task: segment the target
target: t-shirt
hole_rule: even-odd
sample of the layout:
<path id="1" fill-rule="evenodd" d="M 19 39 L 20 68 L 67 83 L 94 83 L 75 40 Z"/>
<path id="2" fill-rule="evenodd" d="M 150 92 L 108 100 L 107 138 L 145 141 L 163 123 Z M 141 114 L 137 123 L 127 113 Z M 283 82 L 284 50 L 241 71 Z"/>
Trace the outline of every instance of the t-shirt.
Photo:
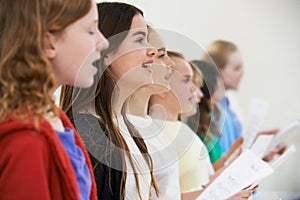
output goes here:
<path id="1" fill-rule="evenodd" d="M 220 159 L 222 156 L 222 151 L 221 146 L 218 139 L 219 138 L 214 135 L 212 135 L 212 139 L 208 142 L 206 142 L 207 138 L 206 140 L 205 137 L 201 135 L 198 135 L 201 140 L 202 140 L 206 147 L 209 153 L 209 155 L 211 163 L 213 163 Z"/>
<path id="2" fill-rule="evenodd" d="M 178 161 L 177 156 L 176 148 L 157 125 L 152 119 L 150 116 L 142 117 L 131 115 L 127 115 L 129 120 L 135 127 L 139 132 L 143 138 L 146 145 L 147 145 L 148 151 L 152 159 L 153 165 L 153 170 L 156 181 L 159 188 L 159 198 L 156 194 L 154 188 L 152 188 L 151 193 L 151 199 L 164 199 L 180 200 L 180 193 Z"/>
<path id="3" fill-rule="evenodd" d="M 125 188 L 126 188 L 125 195 L 125 199 L 139 200 L 138 191 L 136 184 L 136 180 L 134 174 L 134 170 L 133 166 L 130 162 L 129 157 L 131 155 L 133 159 L 134 166 L 135 166 L 138 172 L 137 174 L 139 182 L 139 186 L 142 199 L 149 199 L 150 194 L 151 180 L 151 176 L 149 167 L 147 163 L 135 142 L 133 138 L 128 130 L 126 125 L 122 117 L 118 117 L 116 120 L 122 135 L 124 138 L 127 144 L 130 151 L 130 154 L 128 153 L 126 157 L 125 156 L 127 174 Z"/>
<path id="4" fill-rule="evenodd" d="M 242 137 L 242 129 L 240 121 L 238 119 L 235 114 L 230 108 L 228 99 L 225 97 L 217 104 L 220 106 L 222 115 L 218 124 L 221 135 L 219 139 L 220 144 L 222 149 L 222 155 L 225 155 L 229 150 L 232 145 L 238 138 Z"/>
<path id="5" fill-rule="evenodd" d="M 73 130 L 69 128 L 64 128 L 63 125 L 62 121 L 57 117 L 52 117 L 51 114 L 44 116 L 51 125 L 55 131 L 64 147 L 64 148 L 68 155 L 74 170 L 79 190 L 80 199 L 82 200 L 86 200 L 90 199 L 90 195 L 92 183 L 91 175 L 88 168 L 84 155 L 82 151 L 76 144 Z"/>
<path id="6" fill-rule="evenodd" d="M 201 187 L 209 182 L 209 170 L 210 162 L 208 153 L 206 148 L 202 141 L 198 137 L 187 125 L 179 121 L 169 121 L 155 120 L 159 127 L 163 128 L 163 131 L 166 135 L 176 147 L 176 150 L 179 157 L 179 167 L 180 189 L 181 193 L 192 192 L 200 189 Z"/>
<path id="7" fill-rule="evenodd" d="M 81 149 L 76 145 L 73 130 L 68 128 L 65 128 L 65 132 L 56 131 L 56 132 L 60 139 L 69 157 L 75 173 L 76 175 L 76 179 L 78 184 L 80 195 L 80 199 L 82 200 L 86 200 L 90 199 L 90 195 L 92 182 L 91 181 L 91 176 L 88 168 L 86 162 L 84 155 Z"/>

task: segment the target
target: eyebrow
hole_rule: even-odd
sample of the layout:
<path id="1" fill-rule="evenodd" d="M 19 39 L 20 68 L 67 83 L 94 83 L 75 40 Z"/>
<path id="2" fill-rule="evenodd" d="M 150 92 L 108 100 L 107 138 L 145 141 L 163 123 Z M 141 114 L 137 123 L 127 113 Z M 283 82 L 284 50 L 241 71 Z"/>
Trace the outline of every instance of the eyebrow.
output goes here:
<path id="1" fill-rule="evenodd" d="M 142 31 L 140 31 L 133 33 L 132 36 L 133 37 L 137 35 L 143 35 L 145 37 L 146 36 L 146 32 Z"/>
<path id="2" fill-rule="evenodd" d="M 166 48 L 162 47 L 162 48 L 157 49 L 157 51 L 166 51 Z"/>

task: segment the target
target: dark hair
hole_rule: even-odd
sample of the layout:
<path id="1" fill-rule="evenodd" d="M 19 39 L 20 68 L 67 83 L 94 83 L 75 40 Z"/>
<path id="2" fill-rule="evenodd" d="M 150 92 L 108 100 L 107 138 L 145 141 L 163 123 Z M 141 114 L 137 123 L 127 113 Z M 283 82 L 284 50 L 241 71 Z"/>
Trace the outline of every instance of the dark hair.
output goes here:
<path id="1" fill-rule="evenodd" d="M 218 119 L 220 115 L 218 108 L 212 105 L 211 99 L 216 90 L 217 86 L 217 81 L 220 75 L 215 65 L 204 61 L 198 60 L 193 60 L 192 63 L 202 72 L 203 78 L 203 84 L 201 88 L 200 88 L 203 94 L 203 98 L 201 100 L 198 104 L 199 111 L 201 116 L 194 116 L 190 118 L 190 122 L 192 127 L 197 130 L 196 133 L 201 135 L 206 138 L 204 142 L 209 142 L 212 138 L 212 133 L 219 137 L 220 133 L 217 125 L 211 118 L 211 112 L 214 111 L 213 115 Z"/>
<path id="2" fill-rule="evenodd" d="M 63 86 L 61 94 L 61 99 L 60 104 L 63 110 L 67 112 L 68 116 L 72 116 L 74 112 L 83 111 L 88 108 L 95 107 L 96 114 L 100 117 L 100 123 L 104 125 L 107 136 L 112 143 L 121 149 L 129 152 L 129 149 L 119 129 L 113 120 L 115 115 L 111 104 L 115 85 L 115 81 L 108 66 L 104 66 L 104 59 L 107 54 L 117 49 L 126 36 L 130 29 L 133 17 L 139 14 L 143 16 L 143 12 L 137 8 L 129 4 L 113 2 L 106 2 L 97 4 L 99 17 L 99 29 L 108 40 L 110 44 L 106 50 L 102 52 L 101 58 L 97 63 L 99 70 L 98 74 L 95 77 L 95 81 L 91 88 L 87 89 L 82 89 L 69 86 Z M 151 170 L 152 184 L 158 194 L 158 189 L 153 174 L 153 168 L 152 161 L 144 141 L 132 124 L 127 120 L 125 112 L 127 104 L 125 103 L 122 109 L 122 113 L 125 122 L 136 144 L 148 163 Z M 126 174 L 125 170 L 126 166 L 125 159 L 125 154 L 122 150 L 122 159 L 123 171 L 121 187 L 121 197 L 123 200 L 125 190 Z M 141 199 L 139 184 L 137 175 L 135 173 L 136 183 L 140 197 Z M 130 160 L 132 162 L 131 157 Z"/>

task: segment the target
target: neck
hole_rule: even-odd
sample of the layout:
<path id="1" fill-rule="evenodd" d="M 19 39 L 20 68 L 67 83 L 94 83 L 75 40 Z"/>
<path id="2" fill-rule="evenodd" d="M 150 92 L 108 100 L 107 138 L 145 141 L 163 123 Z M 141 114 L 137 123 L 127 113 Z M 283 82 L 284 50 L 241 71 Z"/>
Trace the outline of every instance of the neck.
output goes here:
<path id="1" fill-rule="evenodd" d="M 127 86 L 131 83 L 125 82 L 121 82 L 121 80 L 118 84 L 118 89 L 114 90 L 113 92 L 114 94 L 117 93 L 114 99 L 112 99 L 112 106 L 116 115 L 116 117 L 121 116 L 121 111 L 124 104 L 126 100 L 130 97 L 129 105 L 130 107 L 130 102 L 133 95 L 133 94 L 139 90 L 136 86 Z M 140 109 L 141 108 L 143 109 L 138 112 L 137 113 L 138 108 L 134 109 L 133 108 L 135 106 L 133 103 L 131 107 L 125 108 L 130 111 L 132 109 L 135 111 L 130 113 L 131 114 L 141 116 L 145 116 L 143 115 L 147 114 L 147 107 L 148 101 L 151 95 L 148 97 L 144 97 L 143 99 L 148 99 L 146 100 L 140 100 L 136 97 L 135 96 L 135 101 L 138 105 Z M 134 95 L 137 96 L 139 95 Z"/>
<path id="2" fill-rule="evenodd" d="M 142 117 L 146 117 L 148 112 L 148 103 L 150 98 L 152 94 L 148 88 L 140 88 L 130 97 L 129 104 L 129 109 L 128 113 L 134 115 Z"/>
<path id="3" fill-rule="evenodd" d="M 178 112 L 178 110 L 173 108 L 170 103 L 170 102 L 166 100 L 162 100 L 156 101 L 154 100 L 150 110 L 150 116 L 155 119 L 165 120 L 170 121 L 178 121 L 178 116 L 180 112 Z"/>

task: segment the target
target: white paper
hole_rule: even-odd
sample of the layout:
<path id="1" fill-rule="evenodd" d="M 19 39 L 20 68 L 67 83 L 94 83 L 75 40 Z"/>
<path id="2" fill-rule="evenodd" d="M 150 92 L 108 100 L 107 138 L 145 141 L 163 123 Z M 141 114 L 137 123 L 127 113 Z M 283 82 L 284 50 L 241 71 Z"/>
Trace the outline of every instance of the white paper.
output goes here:
<path id="1" fill-rule="evenodd" d="M 266 153 L 267 150 L 269 146 L 274 139 L 274 135 L 260 135 L 256 140 L 252 146 L 250 148 L 251 151 L 260 158 L 263 158 Z"/>
<path id="2" fill-rule="evenodd" d="M 274 171 L 268 164 L 263 161 L 253 153 L 249 150 L 245 150 L 232 164 L 225 169 L 223 173 L 218 176 L 215 181 L 212 182 L 203 192 L 196 200 L 223 200 L 228 198 L 239 192 L 248 186 L 269 175 L 273 173 Z"/>
<path id="3" fill-rule="evenodd" d="M 299 120 L 295 120 L 289 124 L 276 134 L 271 144 L 268 148 L 267 152 L 271 151 L 273 149 L 285 139 L 289 137 L 291 137 L 295 134 L 300 134 L 300 122 Z"/>
<path id="4" fill-rule="evenodd" d="M 286 161 L 289 156 L 296 152 L 296 149 L 295 145 L 290 146 L 278 159 L 277 159 L 273 162 L 272 162 L 271 166 L 274 170 L 279 166 Z"/>
<path id="5" fill-rule="evenodd" d="M 252 98 L 251 103 L 249 115 L 247 125 L 247 127 L 244 139 L 244 149 L 246 149 L 252 144 L 257 133 L 260 131 L 262 123 L 265 118 L 269 105 L 266 101 L 260 100 L 261 99 Z"/>

